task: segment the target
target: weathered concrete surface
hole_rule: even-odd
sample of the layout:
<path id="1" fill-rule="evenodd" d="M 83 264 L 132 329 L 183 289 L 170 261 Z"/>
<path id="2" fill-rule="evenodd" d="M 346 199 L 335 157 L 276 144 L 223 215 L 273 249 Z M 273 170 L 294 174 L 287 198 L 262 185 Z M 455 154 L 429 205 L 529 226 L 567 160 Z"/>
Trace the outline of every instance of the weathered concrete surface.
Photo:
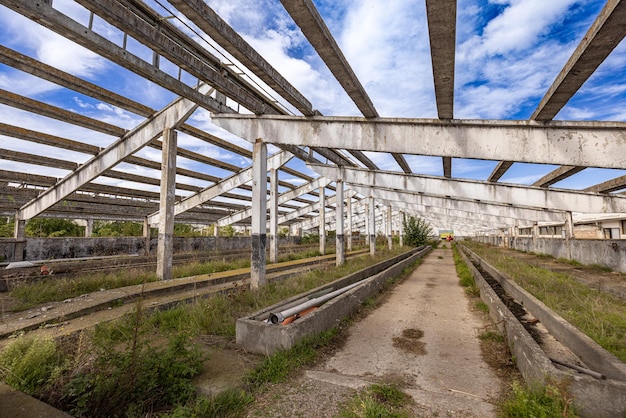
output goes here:
<path id="1" fill-rule="evenodd" d="M 54 408 L 49 405 L 19 391 L 14 390 L 4 383 L 0 382 L 0 418 L 69 418 L 71 416 Z"/>
<path id="2" fill-rule="evenodd" d="M 335 384 L 342 386 L 347 376 L 372 382 L 381 381 L 401 382 L 401 386 L 420 405 L 419 410 L 425 416 L 452 416 L 479 417 L 496 416 L 491 400 L 497 397 L 501 388 L 501 382 L 481 357 L 478 335 L 480 328 L 485 325 L 469 308 L 463 288 L 459 285 L 450 249 L 436 249 L 424 261 L 404 282 L 393 289 L 385 303 L 364 319 L 353 326 L 344 348 L 331 357 L 323 367 L 323 371 L 330 372 L 337 376 Z"/>

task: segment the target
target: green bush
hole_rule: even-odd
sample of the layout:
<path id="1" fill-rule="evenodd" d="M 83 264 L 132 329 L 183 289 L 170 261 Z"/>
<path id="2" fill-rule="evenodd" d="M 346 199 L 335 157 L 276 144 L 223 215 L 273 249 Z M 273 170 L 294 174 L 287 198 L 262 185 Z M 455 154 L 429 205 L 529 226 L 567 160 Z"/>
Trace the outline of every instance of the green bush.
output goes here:
<path id="1" fill-rule="evenodd" d="M 404 239 L 406 245 L 418 247 L 418 246 L 426 244 L 433 230 L 431 225 L 427 221 L 422 218 L 417 218 L 411 215 L 408 219 L 403 221 Z"/>
<path id="2" fill-rule="evenodd" d="M 48 388 L 55 377 L 61 374 L 64 368 L 64 355 L 58 352 L 56 342 L 51 339 L 21 337 L 8 344 L 0 354 L 0 378 L 14 388 L 32 395 L 39 395 Z"/>

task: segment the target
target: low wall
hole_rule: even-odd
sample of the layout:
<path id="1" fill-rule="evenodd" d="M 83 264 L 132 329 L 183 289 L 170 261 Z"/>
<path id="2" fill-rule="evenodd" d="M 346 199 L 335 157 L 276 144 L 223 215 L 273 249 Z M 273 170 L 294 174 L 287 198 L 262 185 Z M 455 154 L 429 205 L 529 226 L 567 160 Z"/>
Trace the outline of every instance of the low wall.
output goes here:
<path id="1" fill-rule="evenodd" d="M 24 252 L 22 260 L 29 261 L 100 256 L 145 254 L 146 240 L 142 237 L 101 237 L 83 238 L 74 237 L 70 238 L 25 238 Z M 244 249 L 250 248 L 250 236 L 238 237 L 174 237 L 174 252 L 178 253 L 218 251 Z M 16 239 L 0 239 L 0 261 L 18 261 L 15 255 Z M 295 244 L 299 242 L 299 238 L 295 237 L 279 238 L 279 245 Z M 151 238 L 150 245 L 150 254 L 156 254 L 157 238 Z"/>
<path id="2" fill-rule="evenodd" d="M 377 264 L 318 288 L 271 306 L 248 317 L 238 319 L 236 325 L 236 340 L 238 345 L 243 347 L 248 352 L 265 355 L 269 355 L 277 351 L 288 349 L 307 336 L 316 334 L 334 327 L 344 318 L 348 317 L 358 310 L 364 301 L 381 290 L 388 279 L 399 275 L 403 269 L 428 253 L 433 248 L 429 246 L 421 249 L 417 249 Z M 275 325 L 264 321 L 273 313 L 281 311 L 285 306 L 304 299 L 330 288 L 339 289 L 369 277 L 367 281 L 325 303 L 315 311 L 287 325 Z"/>
<path id="3" fill-rule="evenodd" d="M 615 271 L 626 272 L 626 240 L 590 239 L 572 239 L 568 240 L 556 238 L 546 238 L 516 237 L 482 236 L 471 238 L 476 241 L 499 246 L 506 246 L 512 249 L 550 255 L 554 257 L 574 260 L 586 265 L 597 265 L 609 268 Z"/>
<path id="4" fill-rule="evenodd" d="M 517 366 L 526 381 L 530 384 L 545 384 L 552 380 L 567 381 L 570 394 L 574 396 L 576 405 L 583 417 L 623 417 L 626 412 L 626 364 L 620 361 L 543 304 L 518 286 L 512 281 L 464 247 L 463 249 L 499 282 L 508 294 L 517 300 L 548 329 L 550 333 L 579 356 L 587 364 L 606 375 L 608 379 L 600 380 L 587 375 L 571 372 L 566 372 L 556 368 L 546 354 L 499 298 L 462 250 L 460 254 L 472 272 L 480 291 L 480 297 L 489 307 L 489 314 L 500 330 L 506 336 L 508 344 Z"/>

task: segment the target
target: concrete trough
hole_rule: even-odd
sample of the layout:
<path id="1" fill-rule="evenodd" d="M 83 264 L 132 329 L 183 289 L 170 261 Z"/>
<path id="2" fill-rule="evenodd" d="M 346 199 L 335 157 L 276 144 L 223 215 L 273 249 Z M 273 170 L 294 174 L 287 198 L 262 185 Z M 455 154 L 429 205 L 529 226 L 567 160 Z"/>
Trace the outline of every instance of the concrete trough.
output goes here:
<path id="1" fill-rule="evenodd" d="M 574 403 L 583 417 L 618 417 L 622 418 L 626 416 L 626 365 L 587 336 L 516 284 L 512 279 L 501 273 L 468 249 L 463 247 L 474 261 L 479 262 L 482 269 L 487 272 L 501 284 L 504 290 L 521 304 L 544 325 L 550 334 L 571 350 L 575 354 L 591 369 L 604 375 L 607 379 L 599 379 L 572 370 L 566 371 L 556 368 L 550 359 L 519 321 L 510 311 L 472 263 L 461 250 L 461 255 L 471 271 L 480 289 L 481 298 L 489 307 L 490 316 L 507 339 L 508 344 L 517 366 L 527 383 L 544 385 L 551 382 L 567 382 L 568 391 L 574 397 Z"/>
<path id="2" fill-rule="evenodd" d="M 429 252 L 432 248 L 428 246 L 414 249 L 391 259 L 381 262 L 335 281 L 307 292 L 282 301 L 246 317 L 238 319 L 236 325 L 236 343 L 250 353 L 265 355 L 270 355 L 278 351 L 289 349 L 307 336 L 314 335 L 334 327 L 343 319 L 355 313 L 366 299 L 377 293 L 381 290 L 388 279 L 398 276 L 404 269 Z M 328 301 L 314 311 L 287 325 L 275 325 L 267 321 L 271 313 L 278 312 L 298 301 L 309 299 L 313 295 L 319 294 L 332 289 L 339 289 L 360 281 L 363 283 Z"/>

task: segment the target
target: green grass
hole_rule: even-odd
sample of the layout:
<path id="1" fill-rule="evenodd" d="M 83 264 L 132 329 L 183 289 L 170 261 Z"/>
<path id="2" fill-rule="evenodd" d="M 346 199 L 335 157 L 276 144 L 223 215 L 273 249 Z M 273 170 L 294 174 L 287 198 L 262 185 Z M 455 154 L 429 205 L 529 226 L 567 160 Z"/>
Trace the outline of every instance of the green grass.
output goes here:
<path id="1" fill-rule="evenodd" d="M 453 256 L 456 269 L 459 280 L 459 284 L 464 287 L 466 293 L 472 296 L 480 296 L 480 290 L 476 284 L 470 269 L 464 262 L 459 253 L 456 245 L 453 245 Z"/>
<path id="2" fill-rule="evenodd" d="M 409 407 L 412 401 L 410 397 L 394 385 L 382 384 L 374 384 L 365 389 L 358 392 L 354 397 L 344 404 L 338 415 L 341 418 L 375 418 L 379 417 L 390 418 L 408 418 L 412 416 Z"/>
<path id="3" fill-rule="evenodd" d="M 479 310 L 485 313 L 489 313 L 490 310 L 488 305 L 485 303 L 481 301 L 477 301 L 475 305 Z"/>
<path id="4" fill-rule="evenodd" d="M 506 255 L 490 247 L 473 242 L 467 242 L 469 248 L 494 267 L 512 278 L 515 282 L 598 343 L 598 344 L 626 363 L 626 302 L 612 295 L 593 289 L 578 282 L 575 278 L 563 273 L 555 272 L 533 265 L 514 257 Z"/>
<path id="5" fill-rule="evenodd" d="M 531 388 L 521 385 L 517 382 L 513 384 L 513 397 L 506 402 L 501 407 L 501 416 L 508 418 L 554 417 L 573 418 L 578 416 L 575 409 L 572 404 L 572 400 L 569 396 L 564 388 L 557 385 L 547 385 L 544 387 L 533 387 Z"/>
<path id="6" fill-rule="evenodd" d="M 500 343 L 504 342 L 504 338 L 501 333 L 500 333 L 496 331 L 486 331 L 480 334 L 479 335 L 479 339 L 486 341 L 491 341 Z"/>

